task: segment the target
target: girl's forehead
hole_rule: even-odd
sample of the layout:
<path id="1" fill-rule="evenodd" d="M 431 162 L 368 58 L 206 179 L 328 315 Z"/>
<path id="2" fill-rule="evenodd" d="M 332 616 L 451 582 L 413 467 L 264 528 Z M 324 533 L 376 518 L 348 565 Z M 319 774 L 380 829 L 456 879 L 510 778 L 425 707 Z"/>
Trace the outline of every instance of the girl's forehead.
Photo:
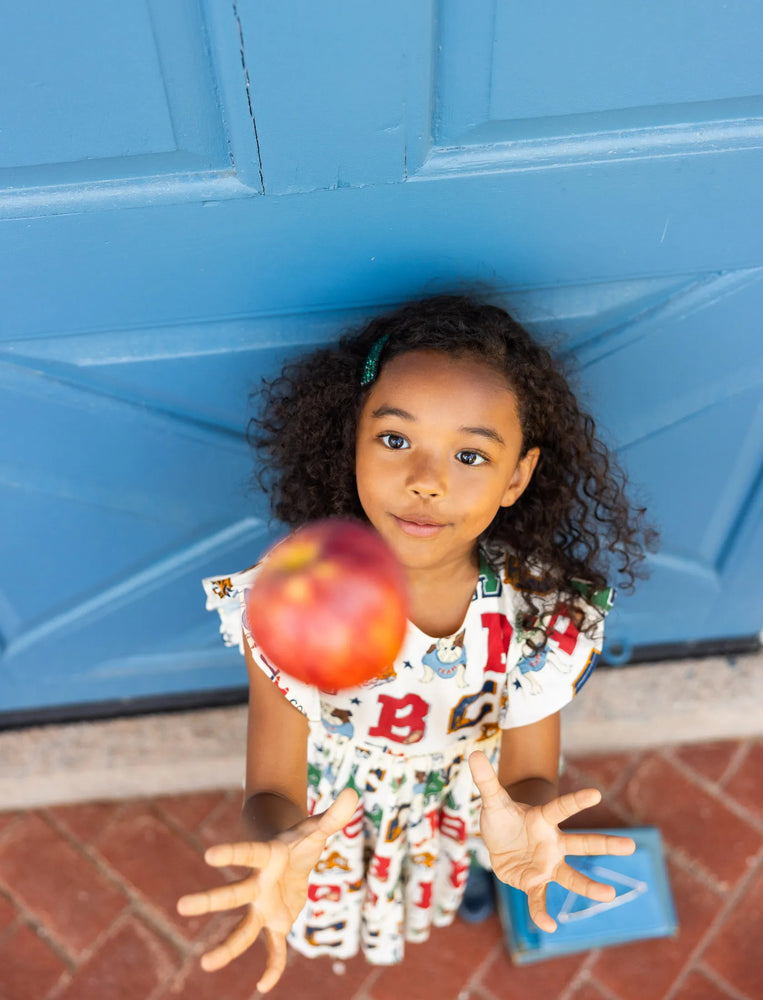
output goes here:
<path id="1" fill-rule="evenodd" d="M 455 356 L 432 350 L 416 350 L 397 355 L 384 365 L 373 389 L 386 391 L 431 392 L 434 387 L 448 391 L 454 396 L 468 396 L 472 390 L 489 392 L 493 394 L 506 394 L 514 398 L 514 393 L 505 375 L 481 359 L 469 354 Z"/>
<path id="2" fill-rule="evenodd" d="M 516 397 L 505 376 L 488 364 L 471 355 L 453 356 L 430 350 L 417 350 L 395 356 L 384 365 L 376 382 L 372 385 L 363 408 L 364 414 L 372 414 L 380 407 L 400 408 L 418 417 L 419 412 L 441 411 L 445 414 L 462 415 L 466 412 L 492 411 L 495 419 L 517 420 L 518 409 Z"/>

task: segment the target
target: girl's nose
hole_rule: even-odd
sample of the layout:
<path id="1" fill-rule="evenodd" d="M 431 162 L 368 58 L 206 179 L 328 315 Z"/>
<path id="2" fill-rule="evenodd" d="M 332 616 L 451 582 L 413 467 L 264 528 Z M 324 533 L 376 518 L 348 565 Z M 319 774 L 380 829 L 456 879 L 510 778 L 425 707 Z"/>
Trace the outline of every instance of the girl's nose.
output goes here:
<path id="1" fill-rule="evenodd" d="M 410 472 L 407 486 L 412 493 L 423 497 L 434 498 L 442 496 L 446 493 L 446 476 L 438 463 L 430 459 L 421 459 Z"/>

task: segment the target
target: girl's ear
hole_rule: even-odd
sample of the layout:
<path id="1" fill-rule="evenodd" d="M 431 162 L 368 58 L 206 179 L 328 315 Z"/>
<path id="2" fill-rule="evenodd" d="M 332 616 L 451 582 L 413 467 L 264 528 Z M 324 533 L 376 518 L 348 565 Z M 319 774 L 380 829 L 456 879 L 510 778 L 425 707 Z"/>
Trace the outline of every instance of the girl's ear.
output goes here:
<path id="1" fill-rule="evenodd" d="M 525 490 L 531 479 L 540 456 L 540 451 L 537 446 L 529 449 L 519 460 L 501 502 L 501 507 L 510 507 L 515 503 Z"/>

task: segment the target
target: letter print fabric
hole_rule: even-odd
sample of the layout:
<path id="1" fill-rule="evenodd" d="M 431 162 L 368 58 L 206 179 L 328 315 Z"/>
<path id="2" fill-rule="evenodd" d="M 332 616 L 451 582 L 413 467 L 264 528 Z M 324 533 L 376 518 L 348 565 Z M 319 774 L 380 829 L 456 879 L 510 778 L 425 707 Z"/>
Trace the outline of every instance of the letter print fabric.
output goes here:
<path id="1" fill-rule="evenodd" d="M 282 673 L 260 652 L 246 622 L 245 599 L 258 568 L 204 581 L 208 609 L 219 611 L 224 641 L 230 645 L 250 644 L 256 662 L 284 694 L 311 721 L 308 748 L 308 809 L 311 814 L 326 809 L 346 785 L 356 789 L 360 797 L 357 812 L 344 829 L 330 838 L 310 881 L 308 902 L 290 932 L 290 943 L 305 955 L 329 954 L 340 960 L 352 957 L 360 949 L 374 965 L 400 962 L 406 941 L 426 940 L 431 926 L 449 925 L 460 903 L 473 850 L 487 867 L 487 855 L 478 833 L 479 798 L 466 762 L 472 749 L 483 749 L 497 768 L 501 729 L 527 725 L 558 711 L 574 697 L 592 672 L 601 646 L 602 622 L 593 638 L 581 634 L 570 616 L 562 613 L 546 616 L 550 640 L 539 654 L 532 647 L 539 623 L 528 619 L 524 597 L 511 585 L 510 562 L 503 554 L 482 554 L 480 579 L 461 628 L 448 638 L 431 638 L 410 623 L 400 655 L 386 675 L 353 689 L 321 692 Z M 609 590 L 595 597 L 602 618 L 613 602 Z M 552 608 L 556 602 L 542 597 L 542 606 Z"/>

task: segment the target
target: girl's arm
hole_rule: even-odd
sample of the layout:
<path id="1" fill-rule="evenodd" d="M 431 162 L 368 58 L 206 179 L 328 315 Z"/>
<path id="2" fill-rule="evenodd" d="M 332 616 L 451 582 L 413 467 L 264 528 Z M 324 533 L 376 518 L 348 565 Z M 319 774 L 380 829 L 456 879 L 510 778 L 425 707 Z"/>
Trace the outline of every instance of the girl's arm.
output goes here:
<path id="1" fill-rule="evenodd" d="M 560 753 L 560 712 L 527 726 L 503 730 L 502 734 L 498 779 L 513 800 L 535 806 L 543 805 L 557 796 Z"/>
<path id="2" fill-rule="evenodd" d="M 254 840 L 270 840 L 307 817 L 307 746 L 309 725 L 305 716 L 289 702 L 255 662 L 249 647 L 245 642 L 245 655 L 249 679 L 249 700 L 247 736 L 245 800 L 241 818 L 247 838 Z"/>
<path id="3" fill-rule="evenodd" d="M 308 818 L 306 806 L 308 721 L 283 695 L 255 663 L 247 647 L 246 656 L 250 682 L 249 716 L 248 721 L 246 795 L 243 817 L 248 839 L 241 843 L 216 845 L 205 852 L 206 863 L 216 867 L 241 866 L 250 868 L 252 873 L 242 881 L 182 897 L 176 906 L 181 914 L 191 916 L 248 906 L 243 919 L 221 944 L 201 956 L 202 967 L 209 971 L 220 969 L 245 951 L 262 932 L 267 948 L 267 966 L 257 985 L 258 992 L 267 992 L 277 983 L 286 965 L 286 936 L 307 899 L 309 874 L 319 859 L 328 837 L 346 825 L 354 814 L 358 799 L 356 791 L 344 789 L 326 811 Z"/>

